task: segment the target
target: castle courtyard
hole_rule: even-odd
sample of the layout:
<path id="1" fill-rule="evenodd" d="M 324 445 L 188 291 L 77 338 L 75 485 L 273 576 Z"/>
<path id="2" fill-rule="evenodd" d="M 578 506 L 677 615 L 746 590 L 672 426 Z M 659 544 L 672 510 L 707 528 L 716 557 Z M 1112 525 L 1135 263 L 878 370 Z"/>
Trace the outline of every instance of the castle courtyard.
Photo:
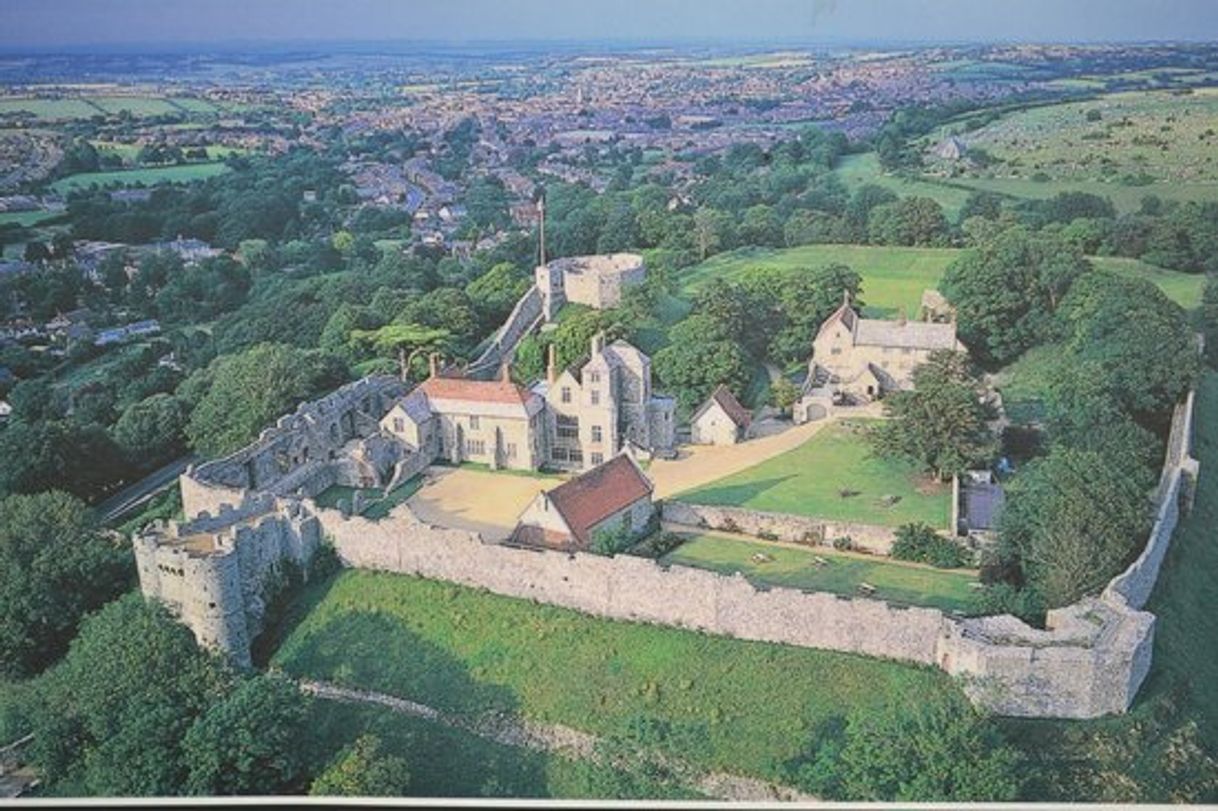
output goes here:
<path id="1" fill-rule="evenodd" d="M 556 487 L 562 480 L 554 477 L 486 470 L 465 466 L 458 467 L 432 466 L 425 472 L 423 486 L 406 502 L 419 519 L 428 523 L 480 533 L 488 541 L 501 541 L 507 539 L 515 527 L 520 514 L 541 490 Z"/>

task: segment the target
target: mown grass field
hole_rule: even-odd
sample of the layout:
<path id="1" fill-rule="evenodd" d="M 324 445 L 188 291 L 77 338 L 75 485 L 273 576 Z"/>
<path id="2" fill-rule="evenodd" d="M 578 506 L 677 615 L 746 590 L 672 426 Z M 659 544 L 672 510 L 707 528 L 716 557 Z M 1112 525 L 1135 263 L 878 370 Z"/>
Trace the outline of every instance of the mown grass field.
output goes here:
<path id="1" fill-rule="evenodd" d="M 667 720 L 685 744 L 676 754 L 702 767 L 782 780 L 787 767 L 827 735 L 826 726 L 858 705 L 876 705 L 891 697 L 926 697 L 956 689 L 946 675 L 936 670 L 837 653 L 736 640 L 665 627 L 601 620 L 572 611 L 409 576 L 349 570 L 306 589 L 295 604 L 272 664 L 291 673 L 414 699 L 451 712 L 476 715 L 492 710 L 508 710 L 541 722 L 563 724 L 598 735 L 618 735 L 638 716 Z"/>
<path id="2" fill-rule="evenodd" d="M 698 288 L 714 278 L 739 280 L 758 269 L 776 268 L 790 273 L 836 263 L 848 265 L 863 277 L 862 297 L 866 317 L 893 318 L 902 307 L 910 318 L 918 316 L 922 291 L 937 286 L 947 268 L 963 251 L 955 248 L 917 248 L 859 245 L 810 245 L 785 249 L 745 248 L 718 255 L 681 273 L 679 296 L 666 305 L 664 321 L 674 322 L 688 313 L 690 300 Z M 1205 276 L 1166 270 L 1134 259 L 1114 257 L 1092 257 L 1091 261 L 1098 268 L 1133 278 L 1144 278 L 1156 284 L 1171 298 L 1189 310 L 1199 306 Z"/>
<path id="3" fill-rule="evenodd" d="M 976 582 L 976 572 L 940 569 L 903 563 L 876 557 L 838 553 L 821 547 L 805 549 L 716 535 L 696 535 L 663 558 L 662 562 L 678 564 L 729 574 L 740 572 L 750 580 L 759 583 L 856 596 L 860 583 L 875 587 L 875 598 L 904 604 L 931 607 L 951 611 L 969 612 L 973 602 L 972 584 Z M 817 557 L 826 562 L 818 566 Z"/>
<path id="4" fill-rule="evenodd" d="M 791 272 L 816 269 L 829 264 L 845 264 L 863 277 L 862 296 L 865 314 L 874 317 L 892 317 L 903 307 L 909 317 L 917 317 L 923 290 L 935 287 L 948 266 L 960 251 L 952 249 L 916 248 L 852 245 L 810 245 L 785 249 L 745 248 L 718 255 L 682 272 L 679 277 L 680 297 L 688 302 L 700 287 L 715 278 L 738 280 L 759 268 L 776 269 Z"/>
<path id="5" fill-rule="evenodd" d="M 109 187 L 143 185 L 152 185 L 164 183 L 186 183 L 205 179 L 230 171 L 228 166 L 221 162 L 200 163 L 104 172 L 81 173 L 64 177 L 51 184 L 51 190 L 59 194 L 65 194 L 92 186 Z"/>
<path id="6" fill-rule="evenodd" d="M 1057 344 L 1045 344 L 1032 348 L 1001 370 L 996 376 L 995 385 L 1003 399 L 1003 407 L 1010 419 L 1016 424 L 1026 424 L 1038 422 L 1044 417 L 1044 396 L 1047 371 L 1053 366 L 1060 354 Z"/>
<path id="7" fill-rule="evenodd" d="M 913 465 L 874 456 L 863 432 L 872 421 L 852 420 L 830 424 L 802 445 L 747 469 L 675 496 L 675 500 L 698 504 L 743 507 L 763 511 L 795 514 L 841 521 L 893 526 L 919 521 L 937 528 L 948 527 L 950 487 L 925 479 Z M 883 500 L 895 496 L 898 500 L 890 505 Z"/>

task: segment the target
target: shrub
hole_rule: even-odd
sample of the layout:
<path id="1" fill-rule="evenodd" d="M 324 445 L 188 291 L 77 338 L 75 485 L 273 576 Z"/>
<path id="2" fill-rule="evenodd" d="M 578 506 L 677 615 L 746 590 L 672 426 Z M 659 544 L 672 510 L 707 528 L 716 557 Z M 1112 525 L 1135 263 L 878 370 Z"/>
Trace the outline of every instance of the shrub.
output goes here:
<path id="1" fill-rule="evenodd" d="M 835 550 L 846 551 L 853 549 L 853 539 L 849 536 L 840 536 L 832 540 L 832 545 Z"/>
<path id="2" fill-rule="evenodd" d="M 612 557 L 629 547 L 633 540 L 633 536 L 622 524 L 610 529 L 603 529 L 596 532 L 593 537 L 591 545 L 591 551 L 600 555 Z"/>
<path id="3" fill-rule="evenodd" d="M 890 556 L 895 559 L 929 564 L 938 568 L 957 568 L 968 564 L 969 553 L 963 546 L 952 540 L 942 537 L 932 528 L 926 524 L 915 523 L 904 525 L 898 528 Z"/>

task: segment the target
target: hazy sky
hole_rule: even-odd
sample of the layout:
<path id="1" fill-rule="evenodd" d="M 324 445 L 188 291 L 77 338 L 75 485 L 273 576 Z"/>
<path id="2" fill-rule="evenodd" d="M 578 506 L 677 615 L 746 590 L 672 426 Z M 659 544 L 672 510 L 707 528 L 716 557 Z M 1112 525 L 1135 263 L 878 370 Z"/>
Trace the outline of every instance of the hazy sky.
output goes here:
<path id="1" fill-rule="evenodd" d="M 0 0 L 0 46 L 218 42 L 238 40 L 385 40 L 590 39 L 669 40 L 677 39 L 838 41 L 843 40 L 1027 40 L 1031 41 L 1188 39 L 1218 40 L 1218 0 L 188 0 Z"/>

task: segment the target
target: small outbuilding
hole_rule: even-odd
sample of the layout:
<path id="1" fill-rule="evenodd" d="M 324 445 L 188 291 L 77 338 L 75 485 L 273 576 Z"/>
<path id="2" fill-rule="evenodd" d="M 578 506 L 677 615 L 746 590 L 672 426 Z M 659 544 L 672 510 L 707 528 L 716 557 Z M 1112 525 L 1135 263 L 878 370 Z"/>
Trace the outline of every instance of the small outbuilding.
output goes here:
<path id="1" fill-rule="evenodd" d="M 516 544 L 573 551 L 590 549 L 597 535 L 603 532 L 621 532 L 630 537 L 640 537 L 652 529 L 654 510 L 652 501 L 653 485 L 635 461 L 627 453 L 620 454 L 548 491 L 541 491 L 521 515 L 510 540 Z"/>
<path id="2" fill-rule="evenodd" d="M 752 419 L 751 412 L 742 405 L 725 385 L 720 384 L 703 404 L 691 417 L 691 440 L 692 444 L 713 445 L 730 445 L 738 443 L 745 438 Z"/>

